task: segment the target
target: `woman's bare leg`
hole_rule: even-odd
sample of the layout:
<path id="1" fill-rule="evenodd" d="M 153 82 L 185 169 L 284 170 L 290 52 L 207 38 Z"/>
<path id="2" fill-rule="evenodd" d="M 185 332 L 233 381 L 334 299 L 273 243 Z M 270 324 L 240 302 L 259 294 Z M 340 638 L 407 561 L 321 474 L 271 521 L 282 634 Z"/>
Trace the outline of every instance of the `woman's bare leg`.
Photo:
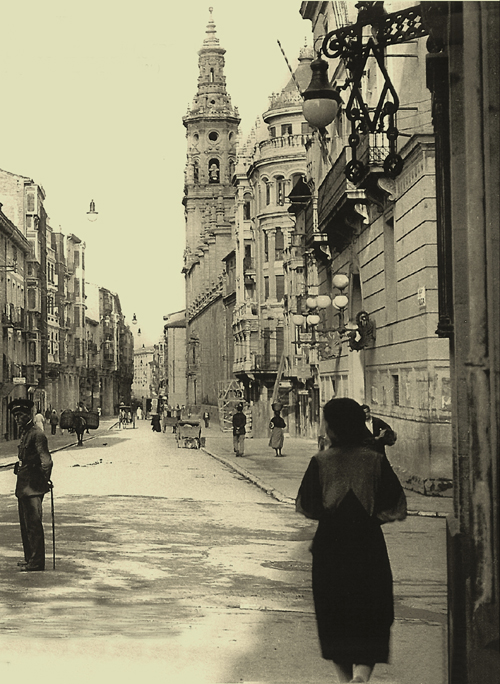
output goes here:
<path id="1" fill-rule="evenodd" d="M 374 667 L 373 665 L 361 665 L 353 665 L 353 681 L 357 677 L 364 682 L 368 682 L 370 678 L 373 671 Z"/>

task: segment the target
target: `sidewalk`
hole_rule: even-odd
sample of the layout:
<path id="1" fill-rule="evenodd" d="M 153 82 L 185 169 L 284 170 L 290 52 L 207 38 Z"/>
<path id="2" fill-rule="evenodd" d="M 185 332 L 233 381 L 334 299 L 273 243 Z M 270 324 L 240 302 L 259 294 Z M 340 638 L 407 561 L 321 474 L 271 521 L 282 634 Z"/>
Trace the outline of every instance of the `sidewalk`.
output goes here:
<path id="1" fill-rule="evenodd" d="M 44 430 L 48 440 L 50 453 L 53 453 L 77 444 L 77 438 L 75 433 L 69 433 L 66 429 L 62 435 L 57 427 L 57 435 L 50 435 L 50 426 Z M 13 440 L 0 443 L 0 469 L 11 467 L 17 461 L 19 440 Z M 89 434 L 84 432 L 83 441 L 91 440 L 106 433 L 112 426 L 116 424 L 118 419 L 114 417 L 100 419 L 100 425 L 98 429 L 94 430 L 89 430 Z"/>
<path id="2" fill-rule="evenodd" d="M 237 458 L 233 452 L 232 433 L 220 431 L 218 425 L 203 429 L 202 434 L 205 439 L 205 451 L 218 460 L 225 464 L 281 502 L 293 504 L 304 473 L 312 456 L 318 451 L 316 440 L 285 436 L 283 451 L 284 458 L 275 457 L 273 448 L 268 446 L 269 438 L 246 438 L 245 443 L 245 456 Z M 446 517 L 453 511 L 453 499 L 449 497 L 429 497 L 410 490 L 405 490 L 408 504 L 408 514 L 429 517 Z"/>

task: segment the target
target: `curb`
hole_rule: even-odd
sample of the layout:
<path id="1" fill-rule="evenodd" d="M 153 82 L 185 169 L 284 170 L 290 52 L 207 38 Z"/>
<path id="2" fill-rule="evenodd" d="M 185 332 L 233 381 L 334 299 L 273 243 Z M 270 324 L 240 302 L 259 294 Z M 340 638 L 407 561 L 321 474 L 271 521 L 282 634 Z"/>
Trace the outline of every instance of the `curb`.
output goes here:
<path id="1" fill-rule="evenodd" d="M 255 485 L 281 503 L 295 506 L 295 500 L 281 493 L 280 491 L 264 482 L 259 478 L 240 466 L 234 463 L 233 461 L 215 454 L 204 447 L 200 449 L 213 458 L 227 466 Z M 407 510 L 407 517 L 447 518 L 448 514 L 437 512 Z"/>

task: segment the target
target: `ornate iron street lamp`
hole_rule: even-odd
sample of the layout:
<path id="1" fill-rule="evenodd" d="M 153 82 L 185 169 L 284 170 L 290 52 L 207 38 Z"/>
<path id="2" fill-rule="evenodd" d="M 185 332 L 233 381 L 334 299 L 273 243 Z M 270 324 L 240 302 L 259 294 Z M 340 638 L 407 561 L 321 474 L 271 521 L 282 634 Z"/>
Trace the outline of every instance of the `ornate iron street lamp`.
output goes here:
<path id="1" fill-rule="evenodd" d="M 333 101 L 339 103 L 341 99 L 338 91 L 350 87 L 350 94 L 345 107 L 346 116 L 351 123 L 351 131 L 348 141 L 352 156 L 344 172 L 349 181 L 357 184 L 366 173 L 365 165 L 357 157 L 357 149 L 363 135 L 370 133 L 382 133 L 386 135 L 389 145 L 389 153 L 383 163 L 385 174 L 393 179 L 401 173 L 403 166 L 402 158 L 397 152 L 397 141 L 399 134 L 396 124 L 396 114 L 399 108 L 399 98 L 385 66 L 385 48 L 389 45 L 400 44 L 429 34 L 428 29 L 424 26 L 421 7 L 417 6 L 388 14 L 384 11 L 383 2 L 357 2 L 358 16 L 355 24 L 334 30 L 325 36 L 316 61 L 311 64 L 313 71 L 310 85 L 303 93 L 304 102 L 303 113 L 311 126 L 321 129 L 333 121 L 339 109 L 332 106 Z M 375 107 L 369 107 L 362 96 L 362 81 L 369 58 L 374 58 L 384 81 Z M 327 63 L 321 59 L 321 53 L 329 58 L 340 58 L 344 64 L 348 75 L 345 83 L 336 90 L 330 86 L 326 73 L 328 68 Z M 318 86 L 318 73 L 323 76 L 322 87 Z M 370 25 L 371 31 L 365 30 Z"/>

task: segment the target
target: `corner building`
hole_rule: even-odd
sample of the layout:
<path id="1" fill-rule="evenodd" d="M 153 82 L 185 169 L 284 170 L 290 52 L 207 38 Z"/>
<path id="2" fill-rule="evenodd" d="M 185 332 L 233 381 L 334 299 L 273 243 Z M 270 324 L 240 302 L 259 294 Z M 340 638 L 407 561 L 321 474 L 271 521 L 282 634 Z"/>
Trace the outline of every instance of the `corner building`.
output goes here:
<path id="1" fill-rule="evenodd" d="M 232 249 L 232 236 L 231 223 L 233 219 L 235 190 L 230 181 L 234 175 L 239 118 L 237 109 L 232 106 L 230 97 L 227 93 L 224 72 L 224 50 L 219 44 L 211 14 L 202 48 L 199 52 L 199 74 L 197 91 L 190 109 L 182 121 L 186 127 L 187 149 L 184 195 L 186 242 L 183 271 L 186 285 L 187 403 L 193 406 L 202 404 L 217 405 L 220 384 L 226 384 L 232 377 L 231 356 L 227 348 L 232 335 L 223 292 L 224 259 Z"/>

